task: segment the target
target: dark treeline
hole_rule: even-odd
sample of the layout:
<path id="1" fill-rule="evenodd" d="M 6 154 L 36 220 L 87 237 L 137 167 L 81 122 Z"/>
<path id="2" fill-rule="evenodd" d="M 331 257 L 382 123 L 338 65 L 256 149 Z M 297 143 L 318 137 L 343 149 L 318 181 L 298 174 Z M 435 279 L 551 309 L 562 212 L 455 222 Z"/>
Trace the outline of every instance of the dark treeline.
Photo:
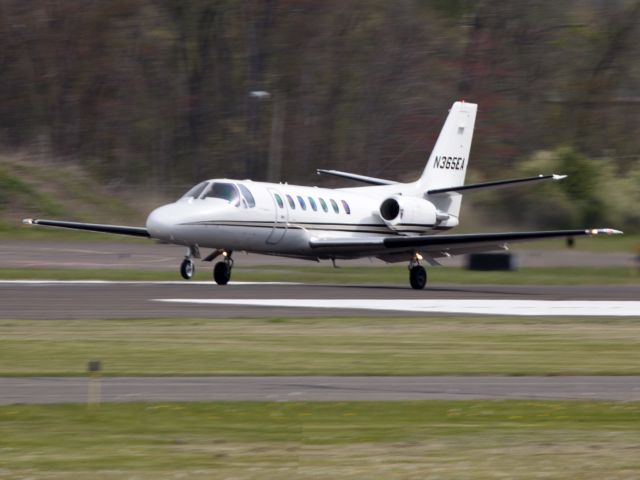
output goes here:
<path id="1" fill-rule="evenodd" d="M 640 142 L 640 1 L 568 1 L 324 0 L 217 0 L 1 0 L 0 7 L 0 141 L 6 148 L 44 146 L 54 156 L 83 164 L 104 178 L 135 184 L 182 184 L 213 176 L 307 181 L 317 167 L 334 168 L 399 179 L 412 179 L 422 167 L 452 100 L 463 98 L 480 104 L 471 168 L 474 178 L 505 178 L 515 162 L 537 151 L 566 145 L 591 158 L 607 158 L 622 172 L 637 165 Z"/>

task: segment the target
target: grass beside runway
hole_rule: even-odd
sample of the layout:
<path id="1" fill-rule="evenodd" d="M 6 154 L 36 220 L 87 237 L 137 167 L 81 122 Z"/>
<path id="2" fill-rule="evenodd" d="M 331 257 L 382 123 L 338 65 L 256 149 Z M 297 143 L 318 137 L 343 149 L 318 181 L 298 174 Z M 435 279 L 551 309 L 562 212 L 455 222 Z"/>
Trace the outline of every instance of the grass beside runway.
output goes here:
<path id="1" fill-rule="evenodd" d="M 258 402 L 107 404 L 88 410 L 84 405 L 16 406 L 0 407 L 0 450 L 2 457 L 0 476 L 6 479 L 38 478 L 56 479 L 187 478 L 191 479 L 246 478 L 276 479 L 287 478 L 432 478 L 448 479 L 463 478 L 486 479 L 500 478 L 609 479 L 634 478 L 640 470 L 640 404 L 636 403 L 521 401 L 433 401 L 429 402 L 301 402 L 267 403 Z"/>
<path id="2" fill-rule="evenodd" d="M 529 285 L 563 285 L 640 284 L 640 270 L 630 267 L 546 267 L 524 268 L 512 272 L 506 271 L 489 272 L 471 271 L 462 268 L 444 267 L 428 267 L 429 284 L 453 283 L 476 284 Z M 387 284 L 408 285 L 408 272 L 405 265 L 397 265 L 362 267 L 342 266 L 336 269 L 325 263 L 300 266 L 248 266 L 238 261 L 233 270 L 232 281 L 247 281 L 264 282 L 268 281 L 337 284 Z M 32 268 L 14 269 L 0 268 L 0 279 L 10 280 L 21 279 L 44 280 L 82 280 L 181 281 L 179 272 L 138 270 L 93 269 L 46 269 Z M 195 280 L 212 281 L 212 265 L 197 262 Z"/>
<path id="3" fill-rule="evenodd" d="M 468 316 L 431 316 L 406 318 L 390 316 L 369 318 L 315 318 L 110 320 L 0 320 L 0 376 L 71 376 L 84 374 L 87 360 L 102 359 L 105 375 L 429 375 L 452 374 L 551 375 L 636 375 L 640 374 L 640 329 L 637 318 L 514 317 Z"/>

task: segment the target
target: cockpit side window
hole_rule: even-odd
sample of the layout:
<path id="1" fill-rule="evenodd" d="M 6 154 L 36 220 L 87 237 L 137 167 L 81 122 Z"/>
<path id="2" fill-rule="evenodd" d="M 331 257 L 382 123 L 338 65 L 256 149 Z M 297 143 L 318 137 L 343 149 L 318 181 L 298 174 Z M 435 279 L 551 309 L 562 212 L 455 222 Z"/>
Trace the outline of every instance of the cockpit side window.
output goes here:
<path id="1" fill-rule="evenodd" d="M 181 198 L 197 198 L 202 194 L 203 190 L 207 187 L 208 183 L 207 181 L 203 182 L 202 182 L 191 188 L 188 192 L 184 194 Z"/>
<path id="2" fill-rule="evenodd" d="M 210 188 L 203 198 L 217 198 L 222 199 L 227 201 L 235 206 L 240 206 L 240 195 L 235 185 L 230 183 L 214 182 Z"/>
<path id="3" fill-rule="evenodd" d="M 247 203 L 248 208 L 252 208 L 255 207 L 255 200 L 253 196 L 249 190 L 246 186 L 242 184 L 238 184 L 243 196 Z"/>

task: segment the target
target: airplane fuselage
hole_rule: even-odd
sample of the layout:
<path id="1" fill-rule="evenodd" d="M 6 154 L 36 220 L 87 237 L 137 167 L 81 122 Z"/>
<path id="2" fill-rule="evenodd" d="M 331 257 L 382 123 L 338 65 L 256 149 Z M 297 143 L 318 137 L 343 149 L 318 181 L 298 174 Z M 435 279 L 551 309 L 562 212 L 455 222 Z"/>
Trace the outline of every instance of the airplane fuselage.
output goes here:
<path id="1" fill-rule="evenodd" d="M 400 221 L 390 227 L 380 215 L 380 205 L 385 199 L 394 196 L 413 196 L 418 188 L 415 184 L 400 184 L 361 188 L 333 189 L 294 185 L 220 179 L 206 181 L 204 189 L 195 196 L 186 195 L 177 201 L 154 210 L 148 217 L 146 226 L 151 236 L 171 243 L 233 251 L 279 254 L 313 258 L 327 258 L 335 256 L 330 252 L 321 252 L 310 247 L 310 239 L 335 238 L 369 238 L 373 236 L 406 235 L 423 235 L 437 229 L 449 228 L 437 221 L 405 224 Z M 340 258 L 362 256 L 353 254 L 339 254 Z M 219 190 L 218 197 L 214 191 Z"/>

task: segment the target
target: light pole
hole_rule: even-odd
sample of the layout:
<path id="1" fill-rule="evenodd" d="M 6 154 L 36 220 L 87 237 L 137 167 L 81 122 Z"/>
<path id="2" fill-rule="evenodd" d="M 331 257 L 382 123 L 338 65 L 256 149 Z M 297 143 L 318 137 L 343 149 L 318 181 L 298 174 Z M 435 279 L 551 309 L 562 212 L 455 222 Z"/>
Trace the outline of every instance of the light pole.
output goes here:
<path id="1" fill-rule="evenodd" d="M 284 94 L 272 95 L 270 92 L 262 90 L 254 90 L 249 93 L 250 97 L 260 101 L 265 101 L 273 98 L 268 154 L 267 177 L 267 181 L 273 182 L 277 182 L 281 180 L 283 134 L 284 132 Z M 253 123 L 257 126 L 257 120 Z M 254 139 L 257 134 L 255 131 Z"/>

